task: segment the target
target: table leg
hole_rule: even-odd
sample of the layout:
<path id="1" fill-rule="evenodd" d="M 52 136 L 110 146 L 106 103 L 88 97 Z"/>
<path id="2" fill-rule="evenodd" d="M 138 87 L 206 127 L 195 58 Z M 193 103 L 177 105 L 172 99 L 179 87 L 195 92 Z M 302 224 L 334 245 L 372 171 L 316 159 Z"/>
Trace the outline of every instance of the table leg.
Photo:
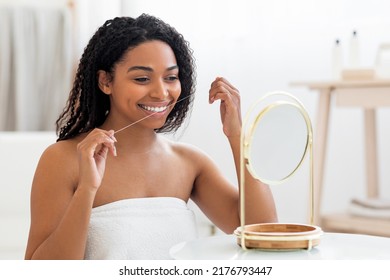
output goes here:
<path id="1" fill-rule="evenodd" d="M 365 151 L 366 157 L 367 193 L 367 198 L 374 198 L 378 197 L 378 184 L 377 163 L 376 126 L 376 113 L 374 108 L 368 108 L 370 109 L 365 109 L 364 113 L 365 127 Z"/>
<path id="2" fill-rule="evenodd" d="M 325 162 L 326 152 L 327 147 L 328 129 L 330 107 L 331 97 L 331 89 L 325 89 L 320 91 L 319 97 L 315 136 L 313 141 L 314 147 L 314 212 L 314 223 L 319 226 L 321 221 L 320 216 L 321 202 L 323 182 Z"/>

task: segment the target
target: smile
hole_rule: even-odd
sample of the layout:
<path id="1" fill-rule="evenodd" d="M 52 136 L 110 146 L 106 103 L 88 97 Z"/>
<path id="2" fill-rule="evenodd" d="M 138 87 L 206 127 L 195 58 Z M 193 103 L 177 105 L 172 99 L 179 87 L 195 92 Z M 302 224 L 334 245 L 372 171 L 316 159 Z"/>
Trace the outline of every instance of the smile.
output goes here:
<path id="1" fill-rule="evenodd" d="M 162 112 L 167 110 L 168 106 L 164 106 L 158 107 L 148 106 L 140 104 L 138 105 L 143 109 L 151 112 L 155 112 L 157 113 Z"/>

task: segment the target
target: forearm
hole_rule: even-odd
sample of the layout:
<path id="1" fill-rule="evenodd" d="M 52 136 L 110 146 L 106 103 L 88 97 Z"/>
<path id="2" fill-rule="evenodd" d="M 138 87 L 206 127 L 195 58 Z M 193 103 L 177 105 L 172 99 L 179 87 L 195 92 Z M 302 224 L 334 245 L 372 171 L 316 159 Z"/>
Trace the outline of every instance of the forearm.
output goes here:
<path id="1" fill-rule="evenodd" d="M 90 217 L 95 195 L 95 191 L 86 190 L 82 190 L 79 188 L 74 194 L 64 215 L 59 224 L 49 237 L 36 249 L 31 258 L 32 259 L 83 259 L 84 255 L 88 231 Z"/>
<path id="2" fill-rule="evenodd" d="M 245 184 L 245 224 L 250 224 L 268 222 L 277 222 L 277 217 L 276 208 L 272 194 L 268 185 L 261 182 L 253 177 L 245 166 L 244 168 Z M 230 137 L 228 138 L 232 151 L 234 159 L 237 176 L 240 189 L 241 179 L 241 169 L 240 154 L 241 150 L 240 137 L 236 136 L 237 137 Z M 240 211 L 240 202 L 237 210 Z"/>

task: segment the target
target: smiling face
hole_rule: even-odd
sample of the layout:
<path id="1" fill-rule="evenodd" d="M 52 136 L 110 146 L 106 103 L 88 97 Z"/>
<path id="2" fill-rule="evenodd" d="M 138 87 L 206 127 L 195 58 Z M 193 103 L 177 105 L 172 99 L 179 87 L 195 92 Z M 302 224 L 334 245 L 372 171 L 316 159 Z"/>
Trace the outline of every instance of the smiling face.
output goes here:
<path id="1" fill-rule="evenodd" d="M 174 53 L 168 44 L 161 41 L 153 40 L 141 44 L 136 47 L 129 50 L 124 56 L 123 60 L 116 64 L 113 77 L 109 77 L 107 73 L 103 71 L 99 71 L 99 85 L 102 91 L 110 96 L 110 110 L 107 120 L 113 128 L 119 129 L 124 126 L 149 116 L 149 117 L 138 123 L 136 127 L 141 127 L 155 129 L 162 127 L 179 96 L 181 92 L 181 86 L 179 78 L 179 70 Z"/>

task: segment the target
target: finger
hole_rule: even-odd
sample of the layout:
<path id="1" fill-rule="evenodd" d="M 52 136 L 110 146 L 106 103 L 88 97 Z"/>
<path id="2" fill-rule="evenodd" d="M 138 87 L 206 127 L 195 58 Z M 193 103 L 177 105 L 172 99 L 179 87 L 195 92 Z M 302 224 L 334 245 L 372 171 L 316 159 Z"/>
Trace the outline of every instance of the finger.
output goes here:
<path id="1" fill-rule="evenodd" d="M 98 130 L 95 130 L 87 136 L 83 141 L 79 143 L 78 148 L 82 154 L 86 153 L 88 156 L 92 156 L 100 150 L 101 146 L 105 146 L 111 150 L 114 155 L 116 153 L 115 144 L 114 146 L 115 140 L 111 138 L 109 133 L 107 132 L 102 131 Z"/>
<path id="2" fill-rule="evenodd" d="M 115 133 L 115 131 L 114 130 L 110 130 L 106 132 L 109 133 L 106 135 L 110 135 L 108 136 L 114 140 L 114 142 L 118 142 L 114 135 Z"/>
<path id="3" fill-rule="evenodd" d="M 117 153 L 116 148 L 114 143 L 104 143 L 101 147 L 99 151 L 94 154 L 100 154 L 100 151 L 103 150 L 105 158 L 107 155 L 109 150 L 111 154 L 116 157 L 117 155 Z"/>
<path id="4" fill-rule="evenodd" d="M 116 156 L 116 153 L 115 140 L 108 135 L 106 134 L 102 135 L 101 135 L 96 138 L 96 142 L 92 144 L 91 148 L 96 149 L 98 145 L 102 145 L 100 146 L 105 147 L 110 151 L 113 156 Z"/>
<path id="5" fill-rule="evenodd" d="M 109 148 L 105 145 L 101 145 L 101 147 L 95 154 L 95 156 L 100 156 L 98 157 L 106 158 L 106 157 L 108 153 Z"/>
<path id="6" fill-rule="evenodd" d="M 222 81 L 217 81 L 212 87 L 209 92 L 209 102 L 211 105 L 214 101 L 218 99 L 225 100 L 228 98 L 233 97 L 238 100 L 239 100 L 240 96 L 239 97 L 239 92 Z"/>
<path id="7" fill-rule="evenodd" d="M 218 77 L 212 82 L 211 87 L 212 88 L 217 87 L 219 85 L 225 85 L 232 91 L 239 92 L 239 90 L 232 85 L 226 78 L 220 77 Z"/>
<path id="8" fill-rule="evenodd" d="M 239 92 L 239 90 L 235 87 L 226 79 L 222 77 L 219 77 L 219 79 L 229 86 L 232 90 L 233 91 Z"/>
<path id="9" fill-rule="evenodd" d="M 112 143 L 109 147 L 111 154 L 116 157 L 117 155 L 117 151 L 114 143 Z"/>
<path id="10" fill-rule="evenodd" d="M 209 92 L 209 103 L 211 104 L 217 99 L 216 96 L 219 93 L 223 93 L 227 94 L 228 92 L 226 88 L 224 87 L 224 83 L 219 79 L 221 78 L 216 78 L 212 83 Z"/>
<path id="11" fill-rule="evenodd" d="M 232 97 L 228 90 L 224 89 L 218 89 L 220 90 L 212 91 L 210 93 L 210 101 L 209 99 L 210 104 L 214 103 L 217 100 L 221 100 L 221 102 L 224 102 L 232 98 Z"/>
<path id="12" fill-rule="evenodd" d="M 109 132 L 108 130 L 108 134 L 110 137 L 114 142 L 114 143 L 111 144 L 109 148 L 110 148 L 110 151 L 112 155 L 116 157 L 117 155 L 117 151 L 115 146 L 115 142 L 117 142 L 118 142 L 114 135 L 115 133 L 115 131 L 114 130 L 110 130 Z"/>

